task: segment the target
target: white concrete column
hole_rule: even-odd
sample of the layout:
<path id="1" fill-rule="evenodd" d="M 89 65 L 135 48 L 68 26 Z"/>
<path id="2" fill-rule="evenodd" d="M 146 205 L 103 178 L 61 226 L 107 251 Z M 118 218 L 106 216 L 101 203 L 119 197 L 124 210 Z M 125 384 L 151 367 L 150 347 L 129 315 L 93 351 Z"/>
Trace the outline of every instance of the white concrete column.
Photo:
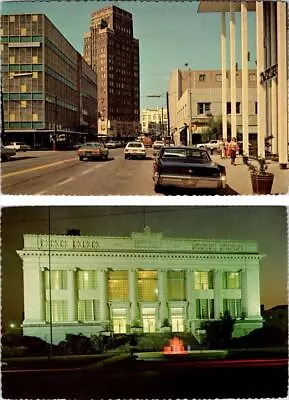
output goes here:
<path id="1" fill-rule="evenodd" d="M 242 1 L 241 6 L 241 36 L 242 58 L 242 103 L 241 107 L 242 117 L 242 128 L 243 150 L 243 155 L 249 155 L 249 141 L 248 104 L 249 101 L 248 96 L 248 29 L 247 16 L 248 12 L 247 5 L 247 1 Z"/>
<path id="2" fill-rule="evenodd" d="M 222 78 L 222 137 L 225 142 L 227 139 L 227 72 L 226 49 L 226 13 L 222 11 L 221 16 L 221 56 Z"/>
<path id="3" fill-rule="evenodd" d="M 45 319 L 45 300 L 44 277 L 44 272 L 40 268 L 36 267 L 32 264 L 27 263 L 23 260 L 23 272 L 24 294 L 24 315 L 25 317 L 24 324 L 36 322 L 35 323 L 43 322 Z"/>
<path id="4" fill-rule="evenodd" d="M 231 136 L 237 138 L 236 113 L 236 45 L 235 41 L 236 31 L 235 21 L 234 2 L 230 0 L 230 74 L 231 78 L 230 82 L 231 86 Z"/>
<path id="5" fill-rule="evenodd" d="M 100 270 L 99 271 L 99 291 L 100 311 L 100 322 L 104 322 L 108 320 L 108 309 L 107 300 L 108 302 L 107 295 L 107 275 L 106 270 L 102 269 Z"/>
<path id="6" fill-rule="evenodd" d="M 191 303 L 191 307 L 190 311 L 191 313 L 191 317 L 194 321 L 196 318 L 196 304 L 195 287 L 195 272 L 196 271 L 192 270 L 190 276 L 191 274 L 191 298 L 192 298 Z"/>
<path id="7" fill-rule="evenodd" d="M 161 326 L 165 318 L 168 318 L 167 296 L 167 274 L 166 270 L 159 270 L 158 273 L 158 296 L 160 304 L 159 313 L 159 322 L 160 326 Z"/>
<path id="8" fill-rule="evenodd" d="M 278 131 L 277 108 L 278 101 L 277 96 L 277 76 L 271 80 L 271 133 L 273 137 L 272 142 L 272 153 L 277 155 L 278 151 Z M 277 33 L 276 20 L 276 3 L 271 1 L 270 6 L 271 15 L 270 13 L 271 37 L 271 65 L 277 64 L 277 38 L 276 31 Z"/>
<path id="9" fill-rule="evenodd" d="M 259 265 L 257 266 L 247 266 L 245 273 L 246 274 L 245 281 L 246 300 L 247 310 L 247 317 L 252 319 L 256 318 L 260 318 L 260 295 L 259 272 Z"/>
<path id="10" fill-rule="evenodd" d="M 139 318 L 138 312 L 137 297 L 136 278 L 136 270 L 130 268 L 129 273 L 128 279 L 129 287 L 129 292 L 130 312 L 130 322 L 131 324 L 136 320 Z"/>
<path id="11" fill-rule="evenodd" d="M 188 269 L 190 270 L 186 270 L 186 292 L 187 310 L 187 314 L 186 318 L 187 326 L 188 330 L 191 326 L 191 321 L 193 318 L 193 307 L 192 288 L 192 274 L 193 274 L 192 270 Z"/>
<path id="12" fill-rule="evenodd" d="M 241 270 L 241 293 L 242 309 L 246 314 L 246 316 L 248 316 L 247 291 L 247 277 L 246 268 L 245 268 Z"/>
<path id="13" fill-rule="evenodd" d="M 263 1 L 256 1 L 256 43 L 257 65 L 257 125 L 258 147 L 258 156 L 265 157 L 265 141 L 266 119 L 266 89 L 265 84 L 261 83 L 260 79 L 261 77 L 261 73 L 264 72 L 264 13 L 263 7 L 264 9 Z"/>
<path id="14" fill-rule="evenodd" d="M 74 322 L 78 320 L 78 316 L 77 293 L 76 274 L 76 270 L 68 270 L 67 273 L 67 280 L 68 300 L 68 320 Z"/>
<path id="15" fill-rule="evenodd" d="M 222 271 L 218 269 L 214 269 L 214 278 L 213 282 L 214 286 L 214 307 L 215 319 L 219 319 L 221 314 L 223 314 L 223 296 L 222 291 L 223 293 L 222 282 Z"/>
<path id="16" fill-rule="evenodd" d="M 288 163 L 288 114 L 287 116 L 288 108 L 288 89 L 287 64 L 288 60 L 287 49 L 287 34 L 286 30 L 287 24 L 287 16 L 286 3 L 278 0 L 277 5 L 277 51 L 278 73 L 278 149 L 280 168 L 286 168 Z"/>

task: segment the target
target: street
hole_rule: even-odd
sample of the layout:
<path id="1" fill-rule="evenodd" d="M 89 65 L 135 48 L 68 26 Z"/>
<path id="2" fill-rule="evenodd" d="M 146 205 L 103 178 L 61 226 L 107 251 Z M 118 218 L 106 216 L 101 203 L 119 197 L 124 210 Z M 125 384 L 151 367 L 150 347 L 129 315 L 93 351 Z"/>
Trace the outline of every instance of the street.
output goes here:
<path id="1" fill-rule="evenodd" d="M 206 362 L 182 362 L 178 361 L 152 362 L 144 362 L 124 360 L 102 368 L 85 368 L 81 370 L 62 371 L 58 369 L 49 371 L 15 371 L 2 373 L 2 389 L 4 398 L 74 398 L 79 399 L 94 398 L 197 398 L 222 398 L 226 397 L 235 398 L 242 397 L 247 398 L 286 397 L 288 380 L 287 363 L 276 360 L 269 362 L 258 360 L 248 360 L 240 363 L 232 361 L 226 362 L 222 361 Z"/>

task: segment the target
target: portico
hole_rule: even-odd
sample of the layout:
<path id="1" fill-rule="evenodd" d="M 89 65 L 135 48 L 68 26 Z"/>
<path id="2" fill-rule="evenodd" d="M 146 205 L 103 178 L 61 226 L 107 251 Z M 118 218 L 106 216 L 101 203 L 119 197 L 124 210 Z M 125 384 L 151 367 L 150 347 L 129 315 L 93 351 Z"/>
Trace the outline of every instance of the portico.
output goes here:
<path id="1" fill-rule="evenodd" d="M 234 335 L 239 336 L 263 325 L 260 313 L 259 266 L 261 256 L 258 252 L 256 241 L 209 240 L 165 237 L 162 233 L 152 233 L 148 227 L 142 232 L 132 233 L 129 237 L 76 236 L 62 235 L 24 235 L 24 249 L 17 251 L 23 262 L 24 290 L 24 309 L 25 319 L 23 323 L 24 334 L 38 336 L 49 341 L 49 328 L 51 324 L 50 311 L 52 309 L 53 342 L 57 343 L 65 338 L 66 333 L 82 333 L 89 336 L 109 329 L 116 333 L 130 333 L 137 325 L 144 333 L 161 332 L 164 321 L 168 320 L 173 332 L 191 332 L 198 338 L 204 321 L 217 320 L 226 310 L 236 319 Z"/>

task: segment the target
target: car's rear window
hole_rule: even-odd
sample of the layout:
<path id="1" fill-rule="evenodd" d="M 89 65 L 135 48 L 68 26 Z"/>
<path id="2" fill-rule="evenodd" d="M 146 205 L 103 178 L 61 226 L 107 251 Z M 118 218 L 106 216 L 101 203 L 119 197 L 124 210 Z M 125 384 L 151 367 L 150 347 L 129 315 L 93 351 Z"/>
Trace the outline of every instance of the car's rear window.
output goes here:
<path id="1" fill-rule="evenodd" d="M 192 159 L 199 162 L 205 162 L 210 160 L 210 158 L 207 152 L 203 150 L 186 148 L 165 148 L 161 158 L 164 158 L 169 159 L 169 158 L 173 159 L 184 160 L 190 160 Z"/>
<path id="2" fill-rule="evenodd" d="M 142 147 L 142 143 L 128 143 L 128 147 L 136 147 L 141 148 Z"/>
<path id="3" fill-rule="evenodd" d="M 102 145 L 99 143 L 87 143 L 82 146 L 86 147 L 99 147 Z"/>

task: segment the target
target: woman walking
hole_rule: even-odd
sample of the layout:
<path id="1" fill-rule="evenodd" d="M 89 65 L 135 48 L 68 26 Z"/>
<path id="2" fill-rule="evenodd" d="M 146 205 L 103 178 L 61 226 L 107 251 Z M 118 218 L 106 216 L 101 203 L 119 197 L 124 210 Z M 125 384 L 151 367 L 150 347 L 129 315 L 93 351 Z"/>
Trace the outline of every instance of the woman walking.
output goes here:
<path id="1" fill-rule="evenodd" d="M 232 165 L 236 166 L 235 161 L 236 160 L 236 156 L 238 149 L 238 145 L 236 139 L 237 138 L 232 138 L 232 139 L 229 145 L 229 151 L 231 159 L 231 165 Z"/>

